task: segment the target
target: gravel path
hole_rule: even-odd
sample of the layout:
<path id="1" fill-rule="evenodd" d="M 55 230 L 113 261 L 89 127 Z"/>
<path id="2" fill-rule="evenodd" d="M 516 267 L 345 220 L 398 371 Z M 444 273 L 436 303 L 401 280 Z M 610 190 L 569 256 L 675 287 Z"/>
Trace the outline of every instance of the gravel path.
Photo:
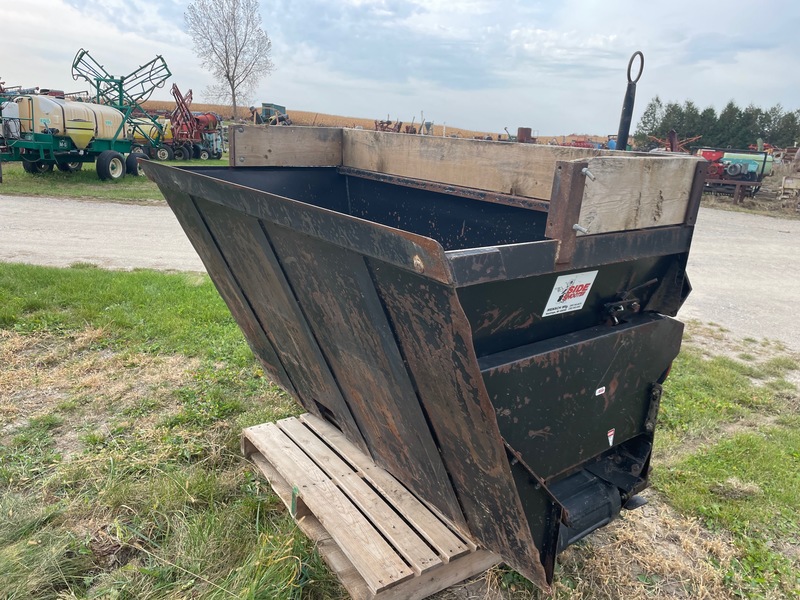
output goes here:
<path id="1" fill-rule="evenodd" d="M 795 351 L 800 351 L 800 318 L 796 316 L 800 299 L 800 221 L 701 208 L 689 263 L 689 275 L 695 289 L 680 314 L 683 319 L 693 318 L 722 325 L 739 337 L 768 338 L 780 340 Z M 67 266 L 76 262 L 88 262 L 115 269 L 149 268 L 166 270 L 203 271 L 203 266 L 168 207 L 161 205 L 146 206 L 92 201 L 0 196 L 0 261 L 13 261 L 55 266 Z"/>
<path id="2" fill-rule="evenodd" d="M 780 340 L 795 351 L 800 351 L 800 319 L 798 307 L 800 300 L 800 221 L 719 210 L 701 209 L 697 225 L 687 270 L 694 289 L 680 313 L 682 319 L 694 318 L 707 322 L 715 322 L 730 330 L 738 337 L 767 338 Z"/>
<path id="3" fill-rule="evenodd" d="M 34 197 L 0 196 L 0 261 L 29 263 L 50 266 L 65 267 L 77 262 L 85 262 L 112 269 L 148 268 L 161 270 L 204 271 L 204 267 L 170 209 L 165 204 L 151 205 L 134 205 L 108 202 Z"/>

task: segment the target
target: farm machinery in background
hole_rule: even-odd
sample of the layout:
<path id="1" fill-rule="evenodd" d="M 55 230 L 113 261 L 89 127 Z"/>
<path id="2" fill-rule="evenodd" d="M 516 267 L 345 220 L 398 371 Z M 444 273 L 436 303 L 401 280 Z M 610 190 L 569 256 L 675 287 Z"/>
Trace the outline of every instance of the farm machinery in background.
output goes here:
<path id="1" fill-rule="evenodd" d="M 182 95 L 177 85 L 173 84 L 171 91 L 176 103 L 176 107 L 169 117 L 169 129 L 172 148 L 176 159 L 183 159 L 198 158 L 202 160 L 221 158 L 223 152 L 222 117 L 214 112 L 200 113 L 196 114 L 191 111 L 192 90 L 188 91 L 186 95 Z"/>
<path id="2" fill-rule="evenodd" d="M 98 176 L 102 179 L 118 179 L 127 174 L 139 175 L 139 167 L 135 156 L 130 155 L 131 143 L 125 133 L 125 115 L 114 107 L 98 104 L 69 100 L 63 91 L 13 88 L 5 89 L 0 84 L 0 162 L 21 162 L 24 170 L 32 174 L 52 171 L 54 167 L 66 172 L 74 172 L 82 169 L 84 163 L 95 163 Z"/>
<path id="3" fill-rule="evenodd" d="M 173 84 L 171 91 L 177 106 L 170 112 L 161 114 L 155 126 L 148 118 L 133 118 L 128 134 L 132 139 L 134 152 L 141 152 L 159 160 L 188 160 L 194 158 L 203 160 L 220 158 L 226 149 L 223 133 L 222 117 L 214 112 L 198 113 L 191 111 L 192 93 L 190 89 L 185 96 L 180 91 L 177 85 Z M 158 138 L 159 146 L 152 147 L 150 140 Z"/>
<path id="4" fill-rule="evenodd" d="M 157 88 L 163 87 L 171 74 L 165 61 L 160 55 L 126 76 L 117 78 L 109 74 L 87 51 L 82 49 L 73 60 L 72 73 L 74 79 L 83 78 L 94 87 L 96 102 L 112 106 L 123 112 L 128 126 L 127 136 L 132 140 L 132 152 L 141 153 L 160 160 L 177 160 L 220 158 L 223 152 L 222 118 L 214 113 L 193 114 L 191 110 L 192 95 L 191 90 L 184 97 L 174 83 L 171 90 L 177 106 L 167 118 L 161 118 L 146 111 L 142 106 Z"/>
<path id="5" fill-rule="evenodd" d="M 125 125 L 124 135 L 133 142 L 131 148 L 132 152 L 146 155 L 162 160 L 172 159 L 172 149 L 165 146 L 165 126 L 157 116 L 149 114 L 142 106 L 150 97 L 155 90 L 164 86 L 171 73 L 164 59 L 160 55 L 125 76 L 116 77 L 108 73 L 84 48 L 75 55 L 72 66 L 72 76 L 74 80 L 84 79 L 91 85 L 94 91 L 93 101 L 99 105 L 112 107 L 123 114 Z"/>
<path id="6" fill-rule="evenodd" d="M 264 124 L 271 125 L 282 125 L 287 126 L 292 125 L 292 121 L 288 116 L 287 110 L 285 106 L 272 103 L 262 103 L 261 108 L 261 119 Z"/>
<path id="7" fill-rule="evenodd" d="M 735 203 L 739 203 L 745 195 L 753 196 L 759 191 L 762 180 L 772 174 L 774 161 L 772 145 L 764 144 L 759 138 L 759 145 L 742 150 L 729 148 L 695 147 L 694 154 L 702 157 L 709 162 L 705 187 L 708 192 L 733 195 Z M 647 136 L 659 146 L 649 152 L 666 152 L 691 153 L 688 145 L 699 140 L 702 136 L 680 139 L 676 131 L 671 128 L 665 140 L 654 136 Z"/>
<path id="8" fill-rule="evenodd" d="M 765 177 L 771 175 L 774 160 L 772 155 L 766 151 L 750 150 L 739 150 L 715 148 L 700 148 L 694 153 L 709 161 L 708 176 L 706 183 L 707 190 L 717 193 L 732 194 L 736 197 L 746 194 L 753 196 L 760 188 L 760 184 Z"/>

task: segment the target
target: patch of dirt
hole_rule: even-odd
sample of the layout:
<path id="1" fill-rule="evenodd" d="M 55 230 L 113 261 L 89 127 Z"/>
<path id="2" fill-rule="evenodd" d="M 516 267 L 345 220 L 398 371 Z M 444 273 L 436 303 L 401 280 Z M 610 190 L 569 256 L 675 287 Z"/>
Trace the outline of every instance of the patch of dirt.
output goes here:
<path id="1" fill-rule="evenodd" d="M 763 490 L 755 482 L 743 482 L 737 477 L 731 477 L 723 482 L 717 483 L 710 487 L 711 492 L 719 496 L 731 499 L 744 499 L 763 494 Z"/>
<path id="2" fill-rule="evenodd" d="M 699 349 L 707 359 L 716 356 L 724 356 L 735 359 L 743 352 L 750 352 L 763 359 L 770 358 L 776 353 L 785 349 L 781 343 L 764 340 L 760 341 L 753 339 L 743 340 L 733 335 L 731 331 L 715 323 L 703 323 L 697 320 L 688 320 L 685 324 L 685 331 L 683 341 L 684 345 Z"/>
<path id="3" fill-rule="evenodd" d="M 65 458 L 80 450 L 80 435 L 89 432 L 109 433 L 109 421 L 120 416 L 123 411 L 144 402 L 155 406 L 168 403 L 172 390 L 190 381 L 191 374 L 199 364 L 198 360 L 176 355 L 159 356 L 128 352 L 118 353 L 103 347 L 103 330 L 87 329 L 76 333 L 62 336 L 37 333 L 23 335 L 8 331 L 0 331 L 0 364 L 4 364 L 0 376 L 0 442 L 5 442 L 12 432 L 36 417 L 57 412 L 64 420 L 56 437 L 57 449 Z"/>

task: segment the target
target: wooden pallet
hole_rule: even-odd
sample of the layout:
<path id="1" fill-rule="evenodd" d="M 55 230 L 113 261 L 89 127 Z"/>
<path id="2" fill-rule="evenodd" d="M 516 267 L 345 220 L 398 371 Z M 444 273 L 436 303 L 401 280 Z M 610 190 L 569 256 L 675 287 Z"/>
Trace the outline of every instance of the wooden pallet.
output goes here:
<path id="1" fill-rule="evenodd" d="M 336 428 L 310 414 L 244 429 L 242 437 L 242 452 L 255 463 L 293 515 L 300 529 L 315 542 L 323 558 L 355 600 L 421 599 L 486 570 L 502 560 L 495 554 L 478 548 L 469 540 L 457 534 L 442 520 L 411 495 L 401 484 L 345 438 Z"/>

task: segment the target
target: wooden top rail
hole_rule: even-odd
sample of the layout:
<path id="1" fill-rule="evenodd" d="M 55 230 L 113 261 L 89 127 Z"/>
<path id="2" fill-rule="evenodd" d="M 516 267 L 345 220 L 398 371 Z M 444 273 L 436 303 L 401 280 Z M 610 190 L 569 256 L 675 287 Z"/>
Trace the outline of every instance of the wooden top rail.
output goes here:
<path id="1" fill-rule="evenodd" d="M 535 199 L 529 208 L 542 211 L 543 203 L 552 201 L 559 163 L 585 161 L 581 175 L 585 180 L 578 217 L 569 227 L 578 224 L 577 235 L 595 234 L 685 223 L 697 165 L 703 159 L 680 154 L 647 154 L 580 148 L 423 136 L 338 128 L 234 126 L 232 130 L 230 160 L 233 167 L 312 167 L 335 166 L 356 172 L 370 172 L 404 180 L 426 181 L 489 192 L 487 197 L 458 194 L 475 200 L 509 203 L 515 198 Z M 512 202 L 526 209 L 525 202 Z"/>

